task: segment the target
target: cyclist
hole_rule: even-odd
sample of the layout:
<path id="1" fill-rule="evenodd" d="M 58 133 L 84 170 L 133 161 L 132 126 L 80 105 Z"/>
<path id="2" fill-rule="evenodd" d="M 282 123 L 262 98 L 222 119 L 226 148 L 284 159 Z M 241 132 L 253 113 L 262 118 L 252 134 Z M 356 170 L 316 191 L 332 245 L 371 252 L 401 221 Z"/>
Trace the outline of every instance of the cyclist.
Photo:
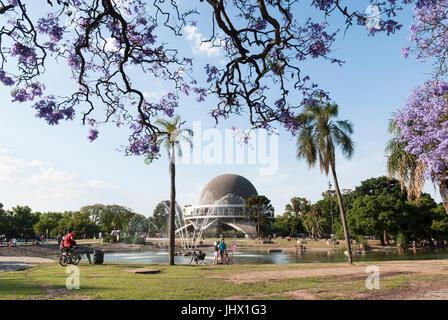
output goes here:
<path id="1" fill-rule="evenodd" d="M 67 252 L 70 251 L 72 251 L 73 246 L 76 245 L 76 241 L 74 239 L 70 229 L 67 229 L 67 233 L 64 237 L 62 242 L 61 243 L 63 247 L 62 249 Z"/>

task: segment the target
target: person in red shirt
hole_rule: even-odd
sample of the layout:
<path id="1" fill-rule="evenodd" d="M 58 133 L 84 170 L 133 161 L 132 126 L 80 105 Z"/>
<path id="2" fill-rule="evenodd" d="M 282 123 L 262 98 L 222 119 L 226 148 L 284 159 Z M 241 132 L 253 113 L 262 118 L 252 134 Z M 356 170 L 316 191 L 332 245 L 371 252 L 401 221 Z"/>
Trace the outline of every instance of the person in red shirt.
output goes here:
<path id="1" fill-rule="evenodd" d="M 74 245 L 76 245 L 76 241 L 73 238 L 73 234 L 72 236 L 71 230 L 68 230 L 68 231 L 64 238 L 64 248 L 69 248 L 73 246 Z"/>

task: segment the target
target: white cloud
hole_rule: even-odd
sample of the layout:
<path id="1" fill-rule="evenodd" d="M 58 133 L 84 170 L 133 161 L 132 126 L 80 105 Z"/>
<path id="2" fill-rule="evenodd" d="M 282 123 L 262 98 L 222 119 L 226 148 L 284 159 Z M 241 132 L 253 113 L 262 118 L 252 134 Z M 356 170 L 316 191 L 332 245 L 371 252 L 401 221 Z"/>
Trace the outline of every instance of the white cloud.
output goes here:
<path id="1" fill-rule="evenodd" d="M 156 90 L 149 92 L 143 92 L 143 95 L 145 99 L 155 101 L 160 100 L 162 97 L 168 93 L 168 91 L 160 89 L 161 90 Z"/>
<path id="2" fill-rule="evenodd" d="M 30 192 L 42 199 L 53 199 L 58 198 L 66 200 L 78 199 L 88 195 L 94 191 L 107 190 L 116 190 L 118 187 L 107 182 L 96 179 L 86 181 L 82 181 L 73 173 L 46 165 L 40 160 L 25 161 L 24 159 L 16 159 L 9 156 L 0 156 L 0 180 L 4 186 Z"/>
<path id="3" fill-rule="evenodd" d="M 91 180 L 87 182 L 87 184 L 88 186 L 93 189 L 103 189 L 101 188 L 107 189 L 111 189 L 115 190 L 118 189 L 118 186 L 112 184 L 99 180 Z"/>
<path id="4" fill-rule="evenodd" d="M 41 167 L 43 166 L 43 162 L 39 160 L 34 160 L 30 162 L 29 161 L 28 166 L 33 167 Z"/>
<path id="5" fill-rule="evenodd" d="M 208 56 L 217 56 L 221 53 L 219 47 L 213 46 L 212 42 L 207 42 L 207 39 L 204 38 L 202 34 L 197 32 L 197 27 L 193 26 L 187 26 L 183 28 L 186 33 L 186 39 L 194 42 L 192 49 L 193 53 L 200 55 L 201 54 L 205 54 Z M 219 46 L 219 40 L 214 44 Z"/>
<path id="6" fill-rule="evenodd" d="M 25 167 L 25 161 L 22 159 L 14 159 L 8 156 L 0 156 L 0 181 L 4 182 L 15 181 L 22 178 L 24 174 L 23 168 Z"/>
<path id="7" fill-rule="evenodd" d="M 10 151 L 10 149 L 6 148 L 0 148 L 0 153 L 9 153 Z"/>

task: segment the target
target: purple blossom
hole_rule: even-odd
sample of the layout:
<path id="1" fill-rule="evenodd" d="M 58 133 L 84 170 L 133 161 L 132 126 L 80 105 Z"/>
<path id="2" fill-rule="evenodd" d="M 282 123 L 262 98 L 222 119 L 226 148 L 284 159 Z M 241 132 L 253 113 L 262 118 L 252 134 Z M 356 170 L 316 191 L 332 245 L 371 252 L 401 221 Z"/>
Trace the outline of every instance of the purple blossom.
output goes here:
<path id="1" fill-rule="evenodd" d="M 405 151 L 417 155 L 419 160 L 426 166 L 426 176 L 438 182 L 448 178 L 448 82 L 429 81 L 423 86 L 415 88 L 408 97 L 404 108 L 399 111 L 395 117 L 395 120 L 400 131 L 400 141 L 406 143 Z"/>
<path id="2" fill-rule="evenodd" d="M 92 142 L 98 138 L 98 134 L 99 134 L 98 130 L 94 129 L 90 129 L 89 131 L 89 135 L 88 138 L 90 142 Z"/>
<path id="3" fill-rule="evenodd" d="M 13 79 L 5 75 L 7 74 L 2 70 L 0 70 L 0 82 L 1 82 L 6 86 L 12 86 L 14 83 Z"/>
<path id="4" fill-rule="evenodd" d="M 64 119 L 67 120 L 71 120 L 74 118 L 75 112 L 72 107 L 60 108 L 56 103 L 55 96 L 48 96 L 33 105 L 33 108 L 37 110 L 36 116 L 43 119 L 47 121 L 47 123 L 51 125 L 55 125 L 59 124 L 59 121 Z"/>
<path id="5" fill-rule="evenodd" d="M 38 20 L 37 27 L 36 27 L 39 32 L 43 34 L 47 34 L 49 37 L 52 44 L 59 42 L 62 38 L 64 29 L 60 26 L 55 18 L 52 14 L 48 14 L 47 18 L 41 18 Z"/>
<path id="6" fill-rule="evenodd" d="M 11 56 L 17 56 L 18 58 L 19 63 L 24 64 L 35 64 L 37 60 L 37 57 L 34 48 L 31 48 L 21 44 L 22 43 L 16 42 L 15 42 L 11 48 L 10 53 Z"/>

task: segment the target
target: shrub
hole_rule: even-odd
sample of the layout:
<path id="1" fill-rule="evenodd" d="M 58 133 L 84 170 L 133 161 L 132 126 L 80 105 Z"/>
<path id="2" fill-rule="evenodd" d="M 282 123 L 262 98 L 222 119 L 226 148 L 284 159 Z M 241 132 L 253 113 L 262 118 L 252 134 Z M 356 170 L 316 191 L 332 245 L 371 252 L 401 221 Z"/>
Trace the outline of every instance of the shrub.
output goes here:
<path id="1" fill-rule="evenodd" d="M 116 241 L 116 237 L 113 235 L 108 235 L 104 237 L 104 242 L 110 242 L 111 238 L 114 242 Z"/>
<path id="2" fill-rule="evenodd" d="M 407 242 L 407 238 L 405 234 L 401 232 L 399 233 L 398 233 L 396 237 L 395 242 L 396 245 L 401 244 L 399 245 L 403 248 L 406 248 L 408 243 Z"/>

